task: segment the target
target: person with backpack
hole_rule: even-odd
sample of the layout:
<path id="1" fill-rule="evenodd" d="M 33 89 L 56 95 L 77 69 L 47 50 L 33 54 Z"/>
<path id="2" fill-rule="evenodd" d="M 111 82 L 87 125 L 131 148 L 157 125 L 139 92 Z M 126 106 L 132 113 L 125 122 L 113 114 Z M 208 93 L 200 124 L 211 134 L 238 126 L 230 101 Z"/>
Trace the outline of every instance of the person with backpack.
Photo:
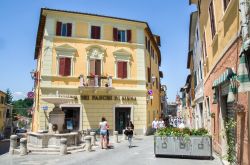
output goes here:
<path id="1" fill-rule="evenodd" d="M 127 126 L 125 131 L 125 135 L 128 137 L 129 147 L 130 149 L 132 146 L 132 140 L 133 134 L 134 126 L 132 122 L 133 121 L 129 121 L 129 122 Z"/>

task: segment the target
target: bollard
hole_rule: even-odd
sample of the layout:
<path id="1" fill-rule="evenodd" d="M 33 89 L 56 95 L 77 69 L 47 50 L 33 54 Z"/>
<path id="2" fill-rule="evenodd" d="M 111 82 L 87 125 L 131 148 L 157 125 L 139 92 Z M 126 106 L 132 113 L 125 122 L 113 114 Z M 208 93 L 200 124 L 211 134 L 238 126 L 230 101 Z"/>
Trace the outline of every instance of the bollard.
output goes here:
<path id="1" fill-rule="evenodd" d="M 118 143 L 118 131 L 114 131 L 113 133 L 114 135 L 114 143 Z"/>
<path id="2" fill-rule="evenodd" d="M 125 130 L 124 128 L 123 133 L 123 140 L 127 140 L 127 136 L 124 134 Z"/>
<path id="3" fill-rule="evenodd" d="M 87 136 L 83 139 L 85 139 L 86 145 L 86 150 L 90 152 L 91 150 L 91 136 Z"/>
<path id="4" fill-rule="evenodd" d="M 27 138 L 21 138 L 20 141 L 20 155 L 22 156 L 27 155 Z"/>
<path id="5" fill-rule="evenodd" d="M 96 137 L 95 138 L 96 134 L 95 132 L 90 132 L 91 140 L 91 145 L 94 146 L 96 145 L 95 141 Z"/>
<path id="6" fill-rule="evenodd" d="M 61 138 L 60 141 L 60 155 L 66 155 L 67 153 L 67 139 L 65 138 Z"/>
<path id="7" fill-rule="evenodd" d="M 14 153 L 14 151 L 17 147 L 17 135 L 11 135 L 10 138 L 10 143 L 9 154 L 13 155 Z"/>

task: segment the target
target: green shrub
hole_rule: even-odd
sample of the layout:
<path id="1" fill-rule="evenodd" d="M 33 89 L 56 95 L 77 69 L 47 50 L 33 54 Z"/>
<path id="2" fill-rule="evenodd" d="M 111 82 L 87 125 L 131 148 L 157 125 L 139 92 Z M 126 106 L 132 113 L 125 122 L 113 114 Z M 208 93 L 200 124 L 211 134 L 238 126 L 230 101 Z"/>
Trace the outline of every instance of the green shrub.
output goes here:
<path id="1" fill-rule="evenodd" d="M 170 127 L 168 128 L 168 127 L 166 128 L 158 129 L 155 134 L 155 135 L 162 136 L 169 136 L 180 137 L 197 136 L 208 136 L 208 131 L 206 129 L 202 128 L 196 129 L 198 130 L 194 129 L 190 130 L 189 128 L 179 129 L 181 128 L 174 128 Z"/>

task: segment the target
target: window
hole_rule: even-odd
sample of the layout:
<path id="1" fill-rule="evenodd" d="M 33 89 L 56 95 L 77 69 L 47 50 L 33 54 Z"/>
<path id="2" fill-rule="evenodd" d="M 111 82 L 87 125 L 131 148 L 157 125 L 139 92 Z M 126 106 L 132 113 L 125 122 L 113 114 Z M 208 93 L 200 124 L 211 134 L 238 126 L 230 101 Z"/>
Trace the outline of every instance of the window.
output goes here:
<path id="1" fill-rule="evenodd" d="M 127 78 L 128 77 L 127 74 L 127 62 L 123 61 L 118 61 L 117 64 L 117 77 L 120 78 Z"/>
<path id="2" fill-rule="evenodd" d="M 56 27 L 56 35 L 59 36 L 72 36 L 72 23 L 67 23 L 57 22 Z"/>
<path id="3" fill-rule="evenodd" d="M 201 62 L 201 60 L 199 64 L 200 70 L 200 77 L 202 81 L 203 78 L 202 71 Z"/>
<path id="4" fill-rule="evenodd" d="M 199 40 L 199 33 L 197 28 L 196 32 L 196 36 L 197 40 Z M 197 42 L 198 42 L 199 41 L 197 41 Z"/>
<path id="5" fill-rule="evenodd" d="M 147 74 L 148 72 L 147 76 L 148 74 L 148 81 L 150 84 L 151 80 L 151 70 L 149 66 L 147 69 Z"/>
<path id="6" fill-rule="evenodd" d="M 91 26 L 91 38 L 94 39 L 100 39 L 100 33 L 101 29 L 100 26 Z"/>
<path id="7" fill-rule="evenodd" d="M 148 44 L 146 45 L 148 45 L 148 49 L 147 49 L 150 55 L 150 40 L 148 40 Z"/>
<path id="8" fill-rule="evenodd" d="M 200 8 L 201 4 L 201 0 L 198 0 L 198 12 L 200 16 L 201 10 Z"/>
<path id="9" fill-rule="evenodd" d="M 10 118 L 11 117 L 10 112 L 9 108 L 8 110 L 7 108 L 6 117 L 6 118 Z"/>
<path id="10" fill-rule="evenodd" d="M 60 57 L 59 60 L 59 75 L 62 76 L 70 76 L 71 74 L 71 58 L 64 57 Z"/>
<path id="11" fill-rule="evenodd" d="M 207 107 L 209 115 L 211 114 L 210 108 L 210 104 L 209 97 L 207 97 Z"/>
<path id="12" fill-rule="evenodd" d="M 123 42 L 127 41 L 126 40 L 126 35 L 124 34 L 126 34 L 125 30 L 118 30 L 118 41 Z"/>
<path id="13" fill-rule="evenodd" d="M 206 43 L 206 36 L 204 31 L 203 36 L 203 43 L 202 46 L 203 48 L 204 60 L 207 56 Z"/>
<path id="14" fill-rule="evenodd" d="M 214 15 L 214 11 L 213 0 L 212 0 L 209 6 L 209 11 L 210 19 L 211 29 L 212 37 L 213 39 L 216 32 L 215 25 Z"/>
<path id="15" fill-rule="evenodd" d="M 155 53 L 153 48 L 152 50 L 152 56 L 154 60 L 155 58 Z"/>
<path id="16" fill-rule="evenodd" d="M 156 87 L 158 90 L 158 84 L 159 86 L 158 82 L 158 78 L 156 78 Z"/>
<path id="17" fill-rule="evenodd" d="M 224 4 L 224 10 L 226 10 L 228 5 L 230 2 L 230 0 L 223 0 Z"/>
<path id="18" fill-rule="evenodd" d="M 148 48 L 147 37 L 145 37 L 145 42 L 146 50 Z"/>
<path id="19" fill-rule="evenodd" d="M 100 77 L 101 73 L 101 60 L 99 59 L 90 59 L 90 74 L 93 75 L 99 75 Z"/>
<path id="20" fill-rule="evenodd" d="M 122 30 L 115 28 L 113 28 L 113 39 L 114 41 L 125 42 L 131 42 L 131 37 L 132 33 L 131 35 L 131 30 Z"/>
<path id="21" fill-rule="evenodd" d="M 1 95 L 0 102 L 2 104 L 6 103 L 5 102 L 4 100 L 6 99 L 2 96 Z"/>
<path id="22" fill-rule="evenodd" d="M 197 85 L 197 74 L 195 70 L 194 75 L 194 87 L 198 86 Z"/>

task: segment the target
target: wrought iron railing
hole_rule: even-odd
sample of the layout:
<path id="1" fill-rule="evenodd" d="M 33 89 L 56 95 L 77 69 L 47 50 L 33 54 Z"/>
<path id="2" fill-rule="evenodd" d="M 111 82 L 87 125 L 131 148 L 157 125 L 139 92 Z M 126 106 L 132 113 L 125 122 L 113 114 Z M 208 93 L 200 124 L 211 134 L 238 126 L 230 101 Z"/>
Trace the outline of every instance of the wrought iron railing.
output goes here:
<path id="1" fill-rule="evenodd" d="M 80 87 L 112 87 L 112 76 L 98 76 L 100 75 L 88 76 L 84 77 L 82 74 L 79 78 L 80 80 Z"/>

